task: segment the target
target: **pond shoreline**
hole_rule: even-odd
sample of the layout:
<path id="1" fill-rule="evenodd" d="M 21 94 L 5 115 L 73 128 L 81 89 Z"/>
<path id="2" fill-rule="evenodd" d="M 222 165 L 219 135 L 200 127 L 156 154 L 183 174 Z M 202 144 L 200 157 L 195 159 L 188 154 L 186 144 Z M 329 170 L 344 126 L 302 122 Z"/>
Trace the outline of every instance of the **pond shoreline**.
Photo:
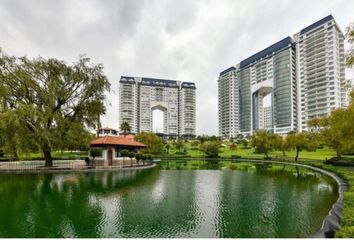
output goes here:
<path id="1" fill-rule="evenodd" d="M 307 168 L 312 170 L 317 171 L 328 176 L 332 178 L 337 182 L 338 186 L 338 192 L 339 196 L 336 202 L 333 204 L 331 209 L 328 214 L 323 221 L 321 229 L 310 237 L 319 238 L 334 238 L 335 232 L 339 230 L 341 226 L 340 222 L 342 218 L 342 214 L 344 194 L 348 189 L 348 185 L 347 182 L 335 173 L 330 171 L 309 165 L 297 163 L 285 162 L 266 160 L 253 160 L 247 159 L 243 160 L 239 159 L 237 160 L 232 160 L 235 162 L 239 161 L 240 162 L 251 162 L 266 163 L 283 164 L 301 167 Z"/>
<path id="2" fill-rule="evenodd" d="M 97 172 L 108 171 L 129 170 L 137 170 L 148 169 L 156 167 L 156 163 L 149 165 L 142 165 L 130 167 L 130 166 L 126 167 L 118 166 L 104 166 L 86 167 L 88 166 L 81 168 L 70 168 L 56 167 L 48 168 L 42 167 L 44 168 L 30 169 L 2 169 L 0 170 L 0 174 L 5 173 L 14 173 L 18 174 L 25 173 L 55 173 L 76 172 Z"/>

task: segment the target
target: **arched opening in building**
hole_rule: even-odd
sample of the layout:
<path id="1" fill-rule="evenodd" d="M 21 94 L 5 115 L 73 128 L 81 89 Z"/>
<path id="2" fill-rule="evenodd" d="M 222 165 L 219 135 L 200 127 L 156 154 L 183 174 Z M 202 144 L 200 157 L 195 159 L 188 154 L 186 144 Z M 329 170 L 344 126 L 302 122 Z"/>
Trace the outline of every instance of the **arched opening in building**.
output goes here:
<path id="1" fill-rule="evenodd" d="M 164 117 L 165 112 L 158 108 L 152 110 L 152 131 L 156 133 L 165 133 L 164 130 L 165 128 L 164 123 L 165 115 Z"/>

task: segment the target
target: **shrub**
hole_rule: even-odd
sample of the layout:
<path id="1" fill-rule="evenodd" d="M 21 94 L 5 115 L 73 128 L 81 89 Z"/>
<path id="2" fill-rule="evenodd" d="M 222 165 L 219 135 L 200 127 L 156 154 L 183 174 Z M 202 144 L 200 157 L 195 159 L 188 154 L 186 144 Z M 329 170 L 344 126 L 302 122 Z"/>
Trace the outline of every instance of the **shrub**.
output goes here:
<path id="1" fill-rule="evenodd" d="M 94 147 L 96 148 L 91 148 L 90 150 L 90 154 L 93 158 L 102 156 L 102 152 L 103 152 L 102 148 Z"/>
<path id="2" fill-rule="evenodd" d="M 136 154 L 133 152 L 129 152 L 128 155 L 128 157 L 132 159 L 133 158 L 134 158 Z"/>
<path id="3" fill-rule="evenodd" d="M 220 143 L 216 141 L 209 141 L 202 143 L 200 147 L 201 152 L 202 152 L 207 156 L 205 157 L 212 158 L 217 158 L 219 157 Z"/>

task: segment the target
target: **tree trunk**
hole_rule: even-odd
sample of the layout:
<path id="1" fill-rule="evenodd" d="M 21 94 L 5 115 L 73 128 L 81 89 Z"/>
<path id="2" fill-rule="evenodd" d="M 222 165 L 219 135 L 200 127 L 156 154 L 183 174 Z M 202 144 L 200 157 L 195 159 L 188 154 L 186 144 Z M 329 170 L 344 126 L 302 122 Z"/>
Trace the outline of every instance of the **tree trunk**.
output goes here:
<path id="1" fill-rule="evenodd" d="M 337 159 L 338 160 L 342 159 L 341 158 L 341 152 L 340 151 L 336 151 Z"/>
<path id="2" fill-rule="evenodd" d="M 285 151 L 283 150 L 282 149 L 283 157 L 285 157 Z"/>
<path id="3" fill-rule="evenodd" d="M 42 148 L 44 150 L 42 150 L 44 155 L 45 161 L 45 167 L 51 167 L 53 166 L 53 162 L 51 154 L 51 148 L 47 145 Z"/>
<path id="4" fill-rule="evenodd" d="M 296 148 L 296 152 L 295 161 L 299 160 L 298 159 L 299 154 L 299 150 L 300 149 Z"/>

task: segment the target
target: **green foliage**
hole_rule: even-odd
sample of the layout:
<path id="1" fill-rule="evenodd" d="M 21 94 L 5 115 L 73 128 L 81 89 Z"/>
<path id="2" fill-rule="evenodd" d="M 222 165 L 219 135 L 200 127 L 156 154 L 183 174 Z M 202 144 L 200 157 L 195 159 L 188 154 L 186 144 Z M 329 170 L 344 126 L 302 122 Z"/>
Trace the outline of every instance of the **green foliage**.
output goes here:
<path id="1" fill-rule="evenodd" d="M 194 140 L 191 142 L 191 146 L 196 147 L 198 147 L 200 145 L 200 141 L 198 140 Z"/>
<path id="2" fill-rule="evenodd" d="M 243 139 L 241 140 L 240 140 L 245 150 L 246 149 L 247 149 L 249 143 L 247 139 Z"/>
<path id="3" fill-rule="evenodd" d="M 136 154 L 133 152 L 129 152 L 128 155 L 129 158 L 133 159 L 134 158 Z"/>
<path id="4" fill-rule="evenodd" d="M 141 150 L 141 152 L 147 154 L 147 153 L 152 154 L 160 154 L 162 151 L 164 145 L 163 140 L 154 133 L 150 132 L 144 132 L 140 133 L 135 136 L 135 140 L 143 143 L 148 147 L 146 148 Z"/>
<path id="5" fill-rule="evenodd" d="M 47 59 L 40 57 L 33 59 L 11 57 L 0 51 L 0 99 L 1 113 L 0 122 L 1 132 L 8 136 L 13 133 L 13 137 L 8 138 L 16 153 L 36 149 L 40 149 L 44 154 L 47 166 L 52 166 L 52 160 L 51 153 L 53 149 L 69 148 L 69 144 L 86 145 L 70 137 L 79 131 L 83 131 L 87 128 L 94 129 L 97 123 L 97 117 L 105 112 L 104 101 L 104 92 L 110 88 L 109 81 L 103 73 L 103 66 L 92 64 L 89 58 L 81 56 L 78 61 L 71 65 L 56 59 Z M 13 126 L 7 126 L 10 121 Z"/>
<path id="6" fill-rule="evenodd" d="M 206 135 L 200 135 L 199 137 L 198 135 L 196 139 L 201 143 L 203 143 L 207 141 L 220 141 L 222 140 L 221 137 L 218 137 L 214 135 L 210 136 Z"/>
<path id="7" fill-rule="evenodd" d="M 265 154 L 265 155 L 268 159 L 269 155 L 269 152 L 273 151 L 275 147 L 275 138 L 276 138 L 274 134 L 266 132 L 267 131 L 260 131 L 252 135 L 251 142 L 251 146 L 255 147 L 255 151 L 261 153 Z"/>
<path id="8" fill-rule="evenodd" d="M 102 152 L 103 152 L 102 148 L 96 147 L 90 149 L 90 154 L 93 158 L 94 161 L 95 157 L 100 157 L 102 156 Z"/>
<path id="9" fill-rule="evenodd" d="M 321 139 L 331 148 L 336 151 L 337 157 L 339 160 L 343 153 L 349 152 L 353 151 L 354 147 L 354 130 L 353 126 L 354 120 L 354 101 L 352 100 L 349 105 L 346 109 L 339 109 L 333 110 L 329 116 L 321 118 L 309 120 L 308 124 L 309 126 L 316 129 L 320 134 Z M 354 92 L 353 90 L 352 94 L 353 96 Z"/>
<path id="10" fill-rule="evenodd" d="M 285 138 L 279 135 L 274 135 L 273 144 L 274 142 L 274 149 L 282 152 L 283 154 L 283 156 L 285 156 L 285 152 L 290 150 L 290 148 Z"/>
<path id="11" fill-rule="evenodd" d="M 121 131 L 123 132 L 124 136 L 131 131 L 131 127 L 128 122 L 123 122 L 120 126 Z"/>
<path id="12" fill-rule="evenodd" d="M 179 154 L 182 153 L 185 146 L 184 142 L 180 139 L 174 142 L 174 144 L 175 148 L 177 149 Z"/>
<path id="13" fill-rule="evenodd" d="M 303 132 L 299 133 L 292 132 L 287 135 L 286 139 L 286 143 L 289 148 L 296 151 L 295 161 L 299 160 L 298 159 L 299 153 L 304 150 L 311 151 L 316 151 L 318 146 L 318 143 L 315 135 L 316 134 Z"/>
<path id="14" fill-rule="evenodd" d="M 128 157 L 129 155 L 129 151 L 125 149 L 124 149 L 120 151 L 120 155 L 123 157 Z"/>
<path id="15" fill-rule="evenodd" d="M 170 145 L 167 143 L 166 143 L 163 148 L 164 152 L 166 152 L 168 155 L 170 151 Z"/>
<path id="16" fill-rule="evenodd" d="M 219 155 L 220 148 L 221 146 L 220 142 L 216 141 L 209 141 L 202 143 L 200 146 L 200 150 L 206 157 L 213 158 L 217 158 Z"/>
<path id="17" fill-rule="evenodd" d="M 135 154 L 135 159 L 136 159 L 138 163 L 142 160 L 142 154 L 138 153 Z"/>

